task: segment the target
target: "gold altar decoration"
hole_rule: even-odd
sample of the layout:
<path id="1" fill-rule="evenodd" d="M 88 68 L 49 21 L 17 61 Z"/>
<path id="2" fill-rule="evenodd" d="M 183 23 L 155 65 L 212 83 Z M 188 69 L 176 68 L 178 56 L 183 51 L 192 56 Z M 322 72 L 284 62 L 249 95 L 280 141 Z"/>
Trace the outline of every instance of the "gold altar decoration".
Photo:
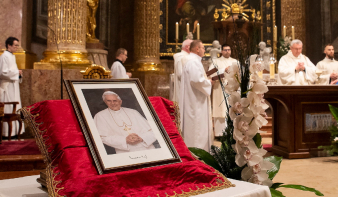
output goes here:
<path id="1" fill-rule="evenodd" d="M 99 0 L 87 0 L 87 32 L 86 36 L 88 44 L 89 43 L 97 43 L 100 41 L 96 38 L 95 31 L 97 25 L 96 24 L 96 14 L 99 3 Z"/>
<path id="2" fill-rule="evenodd" d="M 138 71 L 162 71 L 161 65 L 159 57 L 160 57 L 160 46 L 159 42 L 160 38 L 160 2 L 157 0 L 136 0 L 134 9 L 135 11 L 134 36 L 134 55 L 137 66 L 136 69 Z"/>
<path id="3" fill-rule="evenodd" d="M 108 79 L 112 78 L 111 73 L 111 71 L 107 70 L 102 66 L 94 64 L 92 64 L 92 65 L 88 67 L 84 70 L 80 71 L 80 72 L 83 76 L 84 79 Z"/>
<path id="4" fill-rule="evenodd" d="M 305 4 L 306 0 L 285 0 L 281 1 L 281 28 L 284 26 L 288 27 L 286 31 L 286 35 L 290 35 L 292 34 L 292 30 L 290 27 L 294 26 L 295 30 L 295 34 L 297 35 L 297 39 L 299 39 L 303 42 L 303 46 L 306 46 L 306 30 L 307 32 L 306 25 L 306 19 L 305 8 L 306 8 Z M 306 47 L 303 47 L 303 54 L 307 53 L 306 52 Z"/>
<path id="5" fill-rule="evenodd" d="M 250 16 L 245 13 L 245 12 L 249 12 L 252 13 L 250 18 L 254 21 L 260 21 L 261 19 L 261 15 L 260 11 L 257 11 L 257 14 L 255 9 L 248 9 L 246 8 L 250 5 L 244 3 L 246 3 L 246 0 L 240 1 L 242 0 L 223 0 L 224 4 L 221 5 L 225 8 L 219 9 L 215 9 L 214 19 L 216 23 L 218 20 L 219 15 L 218 12 L 220 11 L 222 12 L 222 16 L 221 21 L 223 21 L 227 20 L 230 16 L 234 15 L 239 16 L 237 15 L 242 15 L 244 20 L 249 21 L 250 17 Z"/>
<path id="6" fill-rule="evenodd" d="M 77 68 L 84 69 L 92 63 L 87 57 L 86 42 L 87 0 L 48 0 L 48 23 L 47 48 L 44 53 L 44 58 L 39 62 L 34 62 L 34 69 L 60 69 L 60 58 L 62 62 L 63 68 L 75 69 Z"/>

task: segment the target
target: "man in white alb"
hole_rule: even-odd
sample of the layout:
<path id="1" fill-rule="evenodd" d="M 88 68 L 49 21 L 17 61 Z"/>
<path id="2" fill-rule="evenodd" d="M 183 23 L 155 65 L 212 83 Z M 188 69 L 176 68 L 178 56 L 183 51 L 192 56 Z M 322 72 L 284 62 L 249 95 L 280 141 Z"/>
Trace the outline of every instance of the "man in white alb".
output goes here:
<path id="1" fill-rule="evenodd" d="M 153 144 L 156 140 L 155 136 L 147 120 L 137 111 L 129 108 L 121 107 L 122 101 L 120 97 L 115 93 L 111 91 L 105 91 L 102 96 L 103 100 L 108 107 L 108 108 L 103 110 L 99 112 L 94 116 L 94 120 L 99 133 L 103 143 L 108 146 L 115 148 L 116 154 L 121 153 L 137 151 L 155 149 Z"/>
<path id="2" fill-rule="evenodd" d="M 120 79 L 131 78 L 132 74 L 126 71 L 125 67 L 123 65 L 127 58 L 127 50 L 123 48 L 119 48 L 116 53 L 116 59 L 111 68 L 111 74 L 113 79 Z"/>
<path id="3" fill-rule="evenodd" d="M 183 66 L 182 61 L 182 59 L 189 55 L 190 51 L 190 45 L 192 41 L 193 40 L 187 39 L 182 44 L 182 51 L 178 53 L 177 53 L 173 56 L 174 60 L 174 71 L 175 75 L 174 84 L 174 94 L 173 101 L 176 101 L 178 104 L 179 105 L 180 90 L 182 70 Z"/>
<path id="4" fill-rule="evenodd" d="M 338 60 L 337 62 L 334 58 L 334 47 L 331 45 L 333 44 L 327 44 L 325 47 L 324 52 L 326 55 L 326 56 L 322 61 L 318 62 L 316 68 L 317 70 L 322 72 L 322 73 L 319 78 L 319 79 L 316 84 L 327 85 L 334 81 L 338 79 Z"/>
<path id="5" fill-rule="evenodd" d="M 222 132 L 225 128 L 226 125 L 225 118 L 227 110 L 226 105 L 224 99 L 223 92 L 221 88 L 220 82 L 218 80 L 213 84 L 212 93 L 212 115 L 214 123 L 215 138 L 216 137 L 222 136 Z M 213 60 L 214 61 L 209 68 L 209 70 L 211 70 L 216 67 L 214 65 L 218 65 L 218 74 L 222 74 L 227 71 L 232 64 L 233 62 L 237 62 L 237 60 L 233 58 L 229 57 L 231 56 L 231 49 L 229 45 L 223 43 L 222 48 L 222 52 L 221 50 L 222 55 L 221 57 Z M 217 73 L 215 73 L 210 76 L 211 77 L 217 76 Z M 222 82 L 223 83 L 225 79 L 223 77 Z"/>
<path id="6" fill-rule="evenodd" d="M 22 107 L 21 104 L 19 84 L 22 74 L 22 70 L 18 70 L 14 53 L 19 49 L 19 40 L 13 37 L 9 37 L 5 42 L 7 50 L 0 56 L 0 102 L 19 102 L 16 109 L 20 109 Z M 17 121 L 14 121 L 12 127 L 12 131 L 11 135 L 14 136 L 18 134 L 19 129 L 19 125 Z M 8 124 L 3 124 L 2 131 L 2 136 L 8 137 Z M 13 108 L 12 105 L 5 105 L 4 113 L 12 113 Z M 25 131 L 22 129 L 21 133 Z"/>
<path id="7" fill-rule="evenodd" d="M 213 140 L 211 114 L 210 97 L 212 85 L 212 81 L 207 78 L 206 74 L 201 61 L 205 51 L 203 43 L 199 40 L 194 40 L 190 46 L 190 50 L 189 59 L 183 68 L 182 76 L 181 95 L 180 101 L 182 107 L 181 110 L 181 116 L 182 130 L 185 143 L 189 147 L 195 147 L 203 149 L 209 152 Z"/>
<path id="8" fill-rule="evenodd" d="M 277 80 L 280 85 L 309 85 L 314 84 L 317 78 L 315 65 L 304 55 L 302 53 L 303 44 L 300 40 L 296 39 L 291 42 L 290 47 L 290 51 L 285 55 L 281 58 L 278 67 L 278 78 Z"/>

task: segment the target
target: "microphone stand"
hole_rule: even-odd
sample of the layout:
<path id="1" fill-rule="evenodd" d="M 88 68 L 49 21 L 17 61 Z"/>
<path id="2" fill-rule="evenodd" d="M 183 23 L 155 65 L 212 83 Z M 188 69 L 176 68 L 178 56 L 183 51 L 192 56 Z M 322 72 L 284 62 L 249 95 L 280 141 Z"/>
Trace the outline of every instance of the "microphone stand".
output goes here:
<path id="1" fill-rule="evenodd" d="M 57 52 L 59 57 L 60 63 L 60 69 L 61 73 L 60 77 L 61 77 L 60 83 L 61 87 L 61 101 L 63 98 L 63 67 L 61 58 L 59 49 L 56 37 L 56 35 L 53 29 L 48 26 L 47 26 L 51 31 L 53 34 L 55 39 L 55 43 L 57 48 Z"/>

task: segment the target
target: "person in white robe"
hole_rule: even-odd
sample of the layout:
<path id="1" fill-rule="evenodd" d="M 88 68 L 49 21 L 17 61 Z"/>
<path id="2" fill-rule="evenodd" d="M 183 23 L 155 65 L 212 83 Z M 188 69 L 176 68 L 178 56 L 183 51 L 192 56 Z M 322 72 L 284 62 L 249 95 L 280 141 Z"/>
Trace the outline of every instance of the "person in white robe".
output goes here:
<path id="1" fill-rule="evenodd" d="M 116 59 L 112 65 L 111 68 L 111 74 L 113 79 L 122 79 L 131 78 L 132 74 L 126 71 L 125 66 L 124 68 L 123 64 L 127 59 L 127 50 L 123 48 L 119 48 L 116 53 Z"/>
<path id="2" fill-rule="evenodd" d="M 16 59 L 14 54 L 20 47 L 18 38 L 10 37 L 6 40 L 6 50 L 0 57 L 0 102 L 20 102 L 16 107 L 17 110 L 22 107 L 21 102 L 19 84 L 21 82 L 22 70 L 19 70 L 16 63 Z M 18 121 L 14 121 L 16 122 L 12 122 L 12 129 L 11 136 L 15 136 L 18 135 L 19 129 L 19 125 Z M 2 129 L 2 135 L 8 138 L 8 124 L 4 122 Z M 4 113 L 12 113 L 13 107 L 12 105 L 5 105 L 4 109 Z M 24 126 L 22 126 L 21 135 L 24 131 Z"/>
<path id="3" fill-rule="evenodd" d="M 173 56 L 174 60 L 174 71 L 175 75 L 174 82 L 174 92 L 173 101 L 177 102 L 179 106 L 179 104 L 180 90 L 182 70 L 183 65 L 182 64 L 182 59 L 190 54 L 190 43 L 193 41 L 189 39 L 186 39 L 182 44 L 182 51 L 178 53 L 177 53 Z"/>
<path id="4" fill-rule="evenodd" d="M 296 39 L 291 42 L 290 47 L 290 51 L 280 59 L 278 67 L 278 76 L 277 80 L 278 84 L 283 85 L 309 85 L 314 84 L 317 79 L 316 70 L 315 66 L 306 56 L 302 54 L 303 45 L 301 41 Z"/>
<path id="5" fill-rule="evenodd" d="M 182 129 L 184 141 L 188 147 L 197 147 L 209 152 L 213 141 L 211 114 L 210 96 L 212 85 L 212 80 L 208 79 L 201 61 L 205 51 L 203 43 L 199 40 L 194 40 L 190 46 L 190 52 L 187 63 L 183 67 L 181 82 L 181 94 L 180 101 L 182 108 L 180 109 Z"/>
<path id="6" fill-rule="evenodd" d="M 223 92 L 219 81 L 218 80 L 213 84 L 212 89 L 212 114 L 214 125 L 214 131 L 215 137 L 217 137 L 222 136 L 223 132 L 224 128 L 225 130 L 226 124 L 225 119 L 227 110 L 226 105 L 224 99 Z M 214 61 L 209 68 L 210 71 L 216 67 L 213 65 L 217 65 L 218 69 L 218 73 L 215 73 L 210 76 L 211 77 L 217 76 L 217 74 L 222 74 L 227 71 L 232 64 L 238 61 L 235 59 L 230 57 L 231 55 L 231 49 L 229 45 L 225 44 L 223 44 L 221 54 L 222 52 L 222 56 L 213 60 Z M 224 77 L 221 82 L 224 83 L 226 79 Z"/>
<path id="7" fill-rule="evenodd" d="M 115 93 L 111 91 L 105 91 L 102 96 L 103 100 L 108 107 L 108 108 L 103 110 L 99 112 L 94 116 L 94 120 L 102 141 L 106 145 L 115 148 L 116 154 L 137 151 L 155 149 L 155 147 L 153 144 L 156 140 L 155 136 L 147 120 L 136 110 L 128 108 L 121 107 L 122 101 L 120 97 Z"/>
<path id="8" fill-rule="evenodd" d="M 325 46 L 324 52 L 326 55 L 326 57 L 321 61 L 317 63 L 316 67 L 317 71 L 321 72 L 321 74 L 318 81 L 317 80 L 316 84 L 325 85 L 327 85 L 334 81 L 338 79 L 338 60 L 337 62 L 334 58 L 334 47 L 330 44 L 329 44 Z"/>

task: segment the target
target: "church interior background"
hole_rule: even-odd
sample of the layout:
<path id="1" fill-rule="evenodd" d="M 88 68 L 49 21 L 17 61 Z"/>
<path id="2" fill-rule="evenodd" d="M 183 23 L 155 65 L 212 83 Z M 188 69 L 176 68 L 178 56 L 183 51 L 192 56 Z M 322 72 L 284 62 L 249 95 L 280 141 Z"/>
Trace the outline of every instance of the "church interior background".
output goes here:
<path id="1" fill-rule="evenodd" d="M 93 5 L 87 7 L 87 0 L 0 0 L 0 6 L 0 55 L 5 51 L 5 40 L 10 36 L 17 37 L 20 41 L 20 49 L 16 54 L 18 67 L 23 70 L 24 79 L 20 86 L 22 106 L 28 106 L 40 101 L 61 99 L 61 83 L 59 50 L 61 52 L 63 79 L 83 79 L 82 71 L 92 64 L 104 66 L 108 70 L 114 61 L 116 49 L 123 47 L 128 51 L 128 58 L 125 64 L 127 72 L 131 72 L 134 78 L 139 78 L 148 96 L 159 96 L 170 99 L 170 76 L 174 71 L 173 55 L 176 51 L 176 47 L 180 47 L 186 32 L 185 28 L 188 20 L 179 25 L 179 40 L 175 41 L 175 23 L 183 20 L 184 16 L 176 11 L 177 7 L 181 0 L 88 0 Z M 293 26 L 295 30 L 295 38 L 302 40 L 304 48 L 303 53 L 315 64 L 325 57 L 323 51 L 326 44 L 331 43 L 338 49 L 338 1 L 334 0 L 249 0 L 245 2 L 261 14 L 259 40 L 267 43 L 267 47 L 272 47 L 273 53 L 277 56 L 278 41 L 274 38 L 274 34 L 279 39 L 283 34 L 283 27 L 286 26 L 286 35 L 291 36 Z M 215 19 L 215 8 L 221 9 L 222 0 L 191 0 L 195 5 L 196 13 L 190 18 L 199 17 L 201 30 L 200 37 L 207 47 L 211 45 L 212 41 L 219 39 L 214 24 L 222 18 Z M 300 168 L 304 161 L 295 162 L 287 161 L 291 168 Z M 86 26 L 88 20 L 96 20 L 96 28 Z M 64 15 L 60 16 L 52 9 L 64 9 Z M 95 29 L 89 34 L 95 39 L 87 39 L 88 29 Z M 63 99 L 68 99 L 67 91 L 63 88 Z M 208 58 L 204 58 L 202 63 L 208 67 Z M 305 178 L 295 177 L 291 180 L 298 181 Z M 338 159 L 333 159 L 328 164 L 336 163 Z M 42 158 L 29 158 L 35 162 Z M 16 177 L 21 175 L 9 175 L 8 178 Z M 338 50 L 336 50 L 334 57 L 338 58 Z M 194 40 L 198 34 L 193 32 Z M 284 176 L 293 176 L 289 172 Z M 8 162 L 0 165 L 7 166 Z M 223 15 L 221 10 L 218 15 Z M 76 23 L 76 27 L 70 26 Z M 323 190 L 329 190 L 325 186 Z M 270 138 L 274 135 L 270 134 Z"/>

